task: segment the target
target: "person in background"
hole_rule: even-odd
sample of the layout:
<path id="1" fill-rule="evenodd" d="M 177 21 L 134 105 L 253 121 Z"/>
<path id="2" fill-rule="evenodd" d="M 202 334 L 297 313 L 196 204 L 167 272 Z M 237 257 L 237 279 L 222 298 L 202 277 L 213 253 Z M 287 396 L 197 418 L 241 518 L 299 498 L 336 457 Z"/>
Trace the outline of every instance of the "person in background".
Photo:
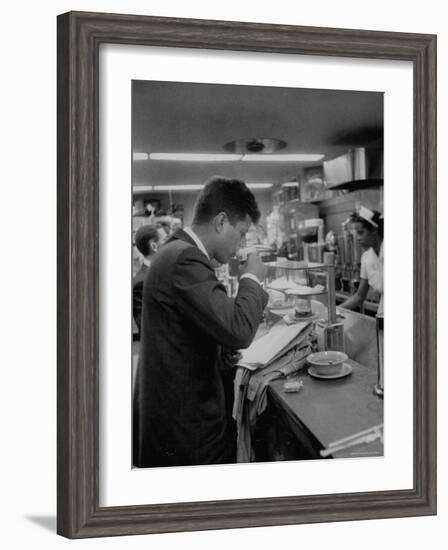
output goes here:
<path id="1" fill-rule="evenodd" d="M 133 317 L 138 329 L 138 340 L 141 332 L 141 321 L 143 290 L 143 283 L 150 265 L 153 257 L 159 247 L 163 242 L 167 235 L 163 228 L 153 224 L 154 225 L 142 225 L 137 231 L 135 235 L 135 245 L 137 249 L 143 256 L 143 263 L 133 279 Z"/>
<path id="2" fill-rule="evenodd" d="M 228 426 L 228 405 L 220 364 L 222 347 L 232 350 L 249 347 L 259 326 L 268 297 L 261 284 L 267 269 L 256 253 L 250 253 L 243 267 L 236 298 L 229 297 L 224 287 L 217 279 L 211 263 L 213 259 L 224 265 L 235 255 L 251 224 L 258 222 L 260 214 L 255 198 L 246 185 L 240 180 L 217 177 L 212 179 L 202 190 L 195 205 L 192 226 L 180 230 L 170 236 L 153 260 L 144 285 L 141 348 L 134 395 L 134 402 L 138 415 L 138 434 L 134 431 L 133 464 L 138 467 L 236 463 L 236 449 L 235 432 Z"/>
<path id="3" fill-rule="evenodd" d="M 356 224 L 357 235 L 361 246 L 364 250 L 361 256 L 360 283 L 356 293 L 340 305 L 341 308 L 354 309 L 362 305 L 366 297 L 370 287 L 380 294 L 380 299 L 377 316 L 383 315 L 383 218 L 380 212 L 371 210 L 361 206 L 358 211 L 352 215 L 350 221 Z"/>
<path id="4" fill-rule="evenodd" d="M 157 207 L 157 201 L 145 201 L 141 199 L 137 199 L 133 205 L 133 227 L 136 231 L 140 226 L 154 224 Z"/>
<path id="5" fill-rule="evenodd" d="M 148 200 L 136 199 L 133 205 L 133 216 L 132 221 L 133 241 L 135 244 L 135 235 L 139 228 L 144 225 L 153 225 L 155 222 L 155 214 L 159 200 Z M 137 273 L 142 265 L 143 260 L 141 255 L 134 245 L 132 250 L 133 254 L 132 258 L 133 264 L 133 278 Z"/>

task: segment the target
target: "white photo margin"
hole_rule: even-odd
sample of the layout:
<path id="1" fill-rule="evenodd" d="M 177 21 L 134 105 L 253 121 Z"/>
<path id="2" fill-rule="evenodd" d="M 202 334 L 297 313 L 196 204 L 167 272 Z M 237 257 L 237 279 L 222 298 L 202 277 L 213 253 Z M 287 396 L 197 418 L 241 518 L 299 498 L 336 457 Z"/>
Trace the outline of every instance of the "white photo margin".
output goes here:
<path id="1" fill-rule="evenodd" d="M 100 46 L 100 314 L 99 318 L 100 336 L 100 506 L 113 506 L 219 500 L 411 489 L 413 482 L 413 131 L 413 72 L 411 62 L 190 49 L 116 45 L 109 44 Z M 274 463 L 131 470 L 131 275 L 132 192 L 131 171 L 131 83 L 132 79 L 147 80 L 374 91 L 384 92 L 385 266 L 385 456 L 380 458 L 279 462 Z"/>

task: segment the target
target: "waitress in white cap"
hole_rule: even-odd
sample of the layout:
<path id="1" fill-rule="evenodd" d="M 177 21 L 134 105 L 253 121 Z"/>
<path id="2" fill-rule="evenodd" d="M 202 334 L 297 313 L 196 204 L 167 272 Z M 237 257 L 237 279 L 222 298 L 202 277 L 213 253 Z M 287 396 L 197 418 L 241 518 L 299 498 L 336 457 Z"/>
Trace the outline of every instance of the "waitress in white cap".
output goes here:
<path id="1" fill-rule="evenodd" d="M 352 214 L 351 221 L 356 224 L 356 230 L 360 244 L 364 251 L 361 257 L 360 283 L 356 293 L 341 304 L 340 307 L 347 309 L 354 309 L 362 305 L 366 297 L 370 287 L 380 294 L 380 300 L 378 308 L 377 316 L 383 316 L 383 217 L 380 212 L 361 206 L 356 213 Z"/>

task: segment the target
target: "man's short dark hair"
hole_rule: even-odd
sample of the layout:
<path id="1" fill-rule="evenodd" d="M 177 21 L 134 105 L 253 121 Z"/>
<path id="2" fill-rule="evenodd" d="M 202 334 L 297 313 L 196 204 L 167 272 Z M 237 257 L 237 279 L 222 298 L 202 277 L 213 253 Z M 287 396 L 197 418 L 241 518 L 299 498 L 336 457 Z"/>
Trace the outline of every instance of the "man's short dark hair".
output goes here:
<path id="1" fill-rule="evenodd" d="M 135 235 L 135 245 L 140 253 L 144 256 L 148 256 L 150 253 L 150 242 L 155 241 L 157 242 L 159 238 L 158 229 L 159 226 L 152 224 L 140 226 Z"/>
<path id="2" fill-rule="evenodd" d="M 253 223 L 257 223 L 260 217 L 260 212 L 255 197 L 243 181 L 237 179 L 233 179 L 221 177 L 213 177 L 205 186 L 200 193 L 196 203 L 194 211 L 193 224 L 199 224 L 208 222 L 221 212 L 225 212 L 229 220 L 232 225 L 245 219 L 248 214 Z"/>

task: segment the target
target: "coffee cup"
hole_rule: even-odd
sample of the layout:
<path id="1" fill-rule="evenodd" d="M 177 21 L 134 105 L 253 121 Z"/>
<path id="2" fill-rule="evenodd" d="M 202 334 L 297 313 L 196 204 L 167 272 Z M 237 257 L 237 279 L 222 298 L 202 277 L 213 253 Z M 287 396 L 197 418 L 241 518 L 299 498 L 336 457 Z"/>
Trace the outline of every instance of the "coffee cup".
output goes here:
<path id="1" fill-rule="evenodd" d="M 307 358 L 308 363 L 312 365 L 313 369 L 317 374 L 325 376 L 340 374 L 344 363 L 348 358 L 347 354 L 339 351 L 328 350 L 310 354 Z"/>

